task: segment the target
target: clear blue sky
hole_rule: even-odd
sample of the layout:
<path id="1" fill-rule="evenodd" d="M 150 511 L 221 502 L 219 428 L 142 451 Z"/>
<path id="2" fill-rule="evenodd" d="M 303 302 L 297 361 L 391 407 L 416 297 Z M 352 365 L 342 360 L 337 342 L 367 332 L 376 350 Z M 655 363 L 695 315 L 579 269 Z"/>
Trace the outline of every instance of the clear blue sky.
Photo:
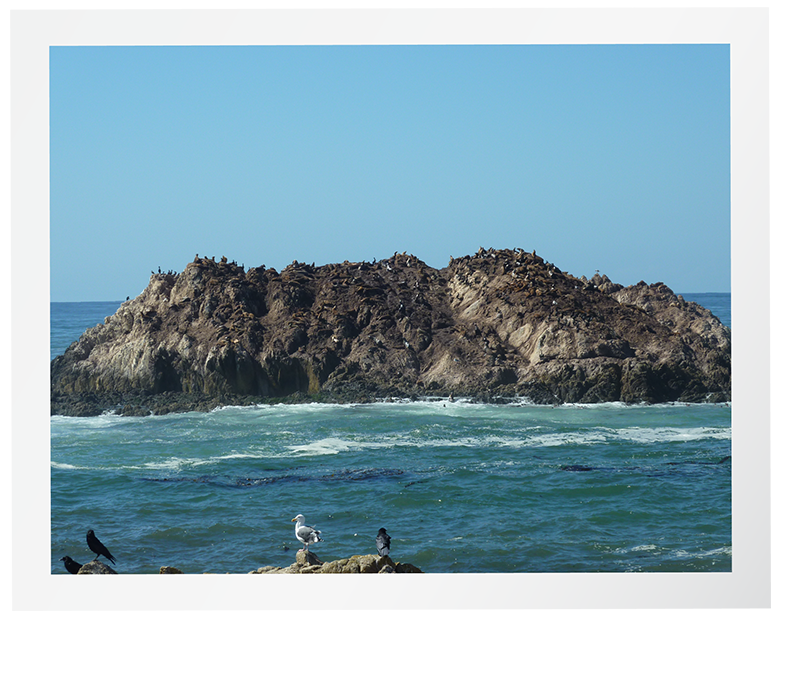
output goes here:
<path id="1" fill-rule="evenodd" d="M 315 264 L 380 259 L 405 250 L 437 268 L 480 247 L 531 249 L 571 274 L 592 276 L 597 269 L 620 284 L 663 281 L 677 292 L 730 292 L 730 136 L 729 49 L 727 45 L 466 46 L 50 47 L 51 300 L 56 301 L 120 300 L 138 295 L 158 267 L 180 271 L 196 256 L 224 256 L 248 267 L 264 264 L 280 270 L 295 259 Z"/>

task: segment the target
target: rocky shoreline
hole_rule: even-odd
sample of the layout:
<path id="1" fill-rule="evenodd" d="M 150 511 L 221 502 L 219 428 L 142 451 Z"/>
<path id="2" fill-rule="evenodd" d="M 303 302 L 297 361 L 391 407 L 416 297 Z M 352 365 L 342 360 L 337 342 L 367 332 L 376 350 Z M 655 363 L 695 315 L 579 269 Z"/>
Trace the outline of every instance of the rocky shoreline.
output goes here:
<path id="1" fill-rule="evenodd" d="M 382 556 L 376 554 L 354 555 L 347 558 L 324 562 L 312 552 L 301 549 L 297 552 L 294 563 L 287 567 L 273 566 L 265 566 L 249 572 L 247 574 L 333 574 L 342 573 L 346 574 L 357 573 L 422 573 L 421 569 L 412 564 L 395 562 L 388 555 Z M 81 566 L 76 574 L 119 574 L 105 563 L 95 560 Z M 158 574 L 185 574 L 180 569 L 172 566 L 162 566 Z"/>
<path id="2" fill-rule="evenodd" d="M 731 331 L 706 309 L 685 300 L 662 283 L 621 286 L 598 274 L 590 280 L 569 275 L 532 252 L 482 249 L 474 255 L 453 259 L 445 269 L 434 269 L 405 252 L 381 261 L 317 265 L 294 262 L 280 272 L 262 266 L 247 270 L 233 262 L 197 257 L 180 273 L 153 274 L 146 289 L 98 326 L 89 329 L 51 364 L 51 414 L 92 417 L 106 412 L 129 416 L 212 410 L 220 406 L 302 402 L 356 403 L 395 398 L 458 397 L 493 402 L 522 397 L 540 404 L 623 402 L 729 402 L 731 383 Z"/>

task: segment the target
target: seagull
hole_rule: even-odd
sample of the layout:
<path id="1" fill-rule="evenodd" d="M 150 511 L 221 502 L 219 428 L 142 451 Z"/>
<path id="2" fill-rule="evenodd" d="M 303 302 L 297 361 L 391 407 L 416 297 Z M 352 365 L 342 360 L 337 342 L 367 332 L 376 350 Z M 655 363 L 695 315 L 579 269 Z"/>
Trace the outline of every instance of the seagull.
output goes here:
<path id="1" fill-rule="evenodd" d="M 388 556 L 389 553 L 391 537 L 387 534 L 386 529 L 382 527 L 379 530 L 378 534 L 376 538 L 376 544 L 379 556 Z"/>
<path id="2" fill-rule="evenodd" d="M 93 551 L 96 555 L 93 561 L 95 561 L 101 555 L 105 556 L 113 564 L 115 564 L 115 559 L 109 551 L 95 535 L 94 531 L 91 528 L 87 533 L 87 544 L 91 551 Z"/>
<path id="3" fill-rule="evenodd" d="M 302 542 L 304 546 L 304 550 L 308 551 L 309 544 L 323 541 L 320 535 L 321 531 L 305 525 L 305 519 L 302 514 L 298 514 L 295 518 L 292 519 L 292 522 L 296 522 L 295 533 L 297 539 Z"/>
<path id="4" fill-rule="evenodd" d="M 64 562 L 65 567 L 70 574 L 77 574 L 81 567 L 81 564 L 75 561 L 68 556 L 63 556 L 60 560 Z"/>

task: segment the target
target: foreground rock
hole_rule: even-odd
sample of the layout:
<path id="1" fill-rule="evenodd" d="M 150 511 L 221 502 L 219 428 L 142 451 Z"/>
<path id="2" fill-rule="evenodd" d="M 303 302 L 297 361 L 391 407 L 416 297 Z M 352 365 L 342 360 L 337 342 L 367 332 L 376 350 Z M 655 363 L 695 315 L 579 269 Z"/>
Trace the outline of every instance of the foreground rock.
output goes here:
<path id="1" fill-rule="evenodd" d="M 105 563 L 98 561 L 91 561 L 81 566 L 81 567 L 77 573 L 78 575 L 87 574 L 118 574 L 117 572 Z"/>
<path id="2" fill-rule="evenodd" d="M 641 402 L 729 400 L 731 384 L 731 331 L 707 310 L 674 294 L 664 283 L 623 287 L 598 274 L 591 280 L 571 276 L 531 252 L 481 249 L 476 255 L 452 260 L 448 267 L 437 271 L 411 255 L 399 254 L 382 261 L 311 266 L 295 262 L 280 272 L 262 267 L 246 270 L 232 261 L 195 258 L 182 273 L 153 274 L 145 291 L 81 337 L 51 363 L 51 413 L 90 417 L 109 410 L 124 415 L 145 415 L 267 402 L 275 398 L 337 402 L 356 402 L 388 397 L 463 396 L 485 399 L 525 396 L 538 403 Z"/>
<path id="3" fill-rule="evenodd" d="M 321 561 L 312 551 L 297 551 L 295 563 L 288 567 L 266 566 L 250 572 L 248 574 L 291 574 L 295 573 L 306 574 L 320 573 L 324 574 L 331 573 L 423 573 L 420 569 L 412 564 L 396 563 L 388 556 L 380 556 L 376 554 L 360 555 L 354 555 L 348 558 L 327 562 Z"/>
<path id="4" fill-rule="evenodd" d="M 159 574 L 184 574 L 181 570 L 175 567 L 171 566 L 161 566 L 160 569 Z"/>

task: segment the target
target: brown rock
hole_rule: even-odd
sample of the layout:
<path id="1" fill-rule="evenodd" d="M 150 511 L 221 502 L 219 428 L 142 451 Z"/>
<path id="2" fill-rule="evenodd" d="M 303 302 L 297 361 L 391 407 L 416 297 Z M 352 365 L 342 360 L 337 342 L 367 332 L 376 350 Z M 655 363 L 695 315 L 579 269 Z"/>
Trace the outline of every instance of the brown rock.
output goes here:
<path id="1" fill-rule="evenodd" d="M 159 573 L 162 574 L 184 574 L 180 569 L 170 566 L 161 566 Z"/>
<path id="2" fill-rule="evenodd" d="M 250 574 L 270 574 L 274 573 L 285 574 L 310 574 L 319 573 L 324 574 L 347 573 L 423 573 L 418 567 L 408 564 L 395 564 L 389 556 L 380 556 L 375 554 L 361 555 L 353 555 L 348 558 L 325 562 L 320 561 L 312 552 L 299 551 L 295 563 L 285 568 L 266 566 L 250 572 Z"/>
<path id="3" fill-rule="evenodd" d="M 451 261 L 450 266 L 437 271 L 411 255 L 399 254 L 379 262 L 343 263 L 317 267 L 295 262 L 280 272 L 262 267 L 247 270 L 231 262 L 197 257 L 181 274 L 154 274 L 145 290 L 51 362 L 51 413 L 93 415 L 108 409 L 129 415 L 211 409 L 222 404 L 246 404 L 276 398 L 326 399 L 357 402 L 377 397 L 412 396 L 529 397 L 539 403 L 695 400 L 730 397 L 730 331 L 707 310 L 683 300 L 662 283 L 623 287 L 597 275 L 591 280 L 575 278 L 537 256 L 517 250 L 487 250 Z"/>
<path id="4" fill-rule="evenodd" d="M 322 565 L 322 561 L 312 552 L 302 549 L 296 553 L 296 564 L 301 568 L 309 566 Z"/>
<path id="5" fill-rule="evenodd" d="M 105 563 L 98 560 L 93 560 L 81 566 L 81 567 L 77 573 L 78 575 L 87 574 L 118 574 L 117 572 Z"/>
<path id="6" fill-rule="evenodd" d="M 276 572 L 281 570 L 281 568 L 277 566 L 264 566 L 248 573 L 249 574 L 263 574 Z"/>

